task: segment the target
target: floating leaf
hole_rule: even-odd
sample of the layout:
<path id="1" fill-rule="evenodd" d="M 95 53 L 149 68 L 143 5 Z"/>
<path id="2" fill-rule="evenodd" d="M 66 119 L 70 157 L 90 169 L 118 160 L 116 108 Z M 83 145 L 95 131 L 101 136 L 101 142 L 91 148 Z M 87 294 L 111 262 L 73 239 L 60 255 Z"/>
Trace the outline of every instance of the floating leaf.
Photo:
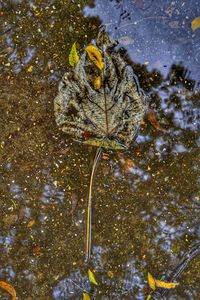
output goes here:
<path id="1" fill-rule="evenodd" d="M 148 272 L 148 282 L 151 289 L 154 290 L 156 289 L 156 285 L 155 280 L 152 275 Z"/>
<path id="2" fill-rule="evenodd" d="M 27 228 L 31 228 L 35 223 L 35 221 L 36 220 L 32 219 L 28 222 L 27 227 Z"/>
<path id="3" fill-rule="evenodd" d="M 150 300 L 152 296 L 149 294 L 146 299 L 146 300 Z"/>
<path id="4" fill-rule="evenodd" d="M 88 274 L 90 282 L 94 284 L 94 285 L 98 285 L 97 281 L 96 280 L 93 272 L 89 269 L 88 270 Z"/>
<path id="5" fill-rule="evenodd" d="M 27 70 L 27 72 L 31 73 L 33 71 L 33 67 L 34 66 L 30 65 Z"/>
<path id="6" fill-rule="evenodd" d="M 90 298 L 89 294 L 88 294 L 84 292 L 83 295 L 83 300 L 90 300 Z"/>
<path id="7" fill-rule="evenodd" d="M 69 63 L 71 66 L 75 66 L 78 62 L 79 61 L 79 57 L 77 53 L 76 47 L 76 43 L 75 42 L 72 46 L 71 50 L 69 54 Z"/>
<path id="8" fill-rule="evenodd" d="M 176 287 L 179 283 L 171 282 L 165 282 L 160 280 L 156 280 L 148 271 L 148 282 L 151 289 L 154 290 L 158 287 L 160 288 L 171 289 Z"/>
<path id="9" fill-rule="evenodd" d="M 194 18 L 191 23 L 191 27 L 194 32 L 197 28 L 200 28 L 200 16 L 195 18 Z"/>
<path id="10" fill-rule="evenodd" d="M 102 60 L 102 56 L 100 52 L 95 46 L 91 45 L 90 45 L 85 48 L 87 49 L 85 49 L 89 56 L 89 57 L 100 70 L 102 70 L 104 66 L 104 62 Z"/>
<path id="11" fill-rule="evenodd" d="M 166 130 L 162 128 L 162 127 L 157 120 L 156 116 L 153 110 L 149 109 L 148 109 L 147 113 L 147 117 L 149 121 L 154 128 L 163 132 L 166 132 Z"/>
<path id="12" fill-rule="evenodd" d="M 101 86 L 101 77 L 99 76 L 98 75 L 95 79 L 93 85 L 94 83 L 94 88 L 97 90 L 99 90 Z"/>
<path id="13" fill-rule="evenodd" d="M 102 159 L 104 160 L 108 160 L 109 159 L 109 155 L 108 154 L 103 152 L 102 155 Z M 110 272 L 112 271 L 107 271 Z"/>
<path id="14" fill-rule="evenodd" d="M 16 300 L 16 292 L 13 286 L 8 283 L 4 281 L 0 281 L 0 288 L 4 289 L 12 296 L 12 300 Z"/>
<path id="15" fill-rule="evenodd" d="M 166 282 L 159 280 L 155 280 L 156 286 L 157 287 L 168 289 L 170 289 L 175 288 L 178 284 L 179 286 L 179 283 L 171 282 Z"/>
<path id="16" fill-rule="evenodd" d="M 118 150 L 126 148 L 134 139 L 141 121 L 146 110 L 146 98 L 144 94 L 141 90 L 135 79 L 135 75 L 131 67 L 127 65 L 119 53 L 106 50 L 105 46 L 109 48 L 114 42 L 109 40 L 109 37 L 105 32 L 100 34 L 97 39 L 97 44 L 101 52 L 94 46 L 90 46 L 86 47 L 88 53 L 94 53 L 89 49 L 95 49 L 96 56 L 92 56 L 94 60 L 101 68 L 103 67 L 102 54 L 106 65 L 104 72 L 101 72 L 101 88 L 97 91 L 91 85 L 91 80 L 96 78 L 98 70 L 92 66 L 88 67 L 88 61 L 90 62 L 89 54 L 86 56 L 81 56 L 78 65 L 65 73 L 59 86 L 59 92 L 54 102 L 55 115 L 58 126 L 66 133 L 72 136 L 77 140 L 83 141 L 86 136 L 86 143 L 90 142 L 90 137 L 93 139 L 90 145 L 98 146 L 98 144 L 104 147 Z M 106 40 L 106 45 L 102 42 Z M 86 133 L 90 133 L 88 137 Z"/>

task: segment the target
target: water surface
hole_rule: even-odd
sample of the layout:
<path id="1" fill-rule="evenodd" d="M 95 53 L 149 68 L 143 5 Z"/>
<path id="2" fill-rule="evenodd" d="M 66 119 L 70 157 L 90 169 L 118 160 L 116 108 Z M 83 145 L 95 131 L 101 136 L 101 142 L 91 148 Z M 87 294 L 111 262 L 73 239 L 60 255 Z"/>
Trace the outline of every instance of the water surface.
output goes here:
<path id="1" fill-rule="evenodd" d="M 77 285 L 94 295 L 92 299 L 145 299 L 148 294 L 147 274 L 148 270 L 157 278 L 170 274 L 188 249 L 199 241 L 200 177 L 200 117 L 199 64 L 200 28 L 193 32 L 191 28 L 191 20 L 200 15 L 200 9 L 197 1 L 98 1 L 49 1 L 11 1 L 0 1 L 0 130 L 1 134 L 0 161 L 0 208 L 0 242 L 1 256 L 0 279 L 9 282 L 15 287 L 19 300 L 82 299 L 82 291 Z M 111 36 L 119 40 L 119 47 L 137 75 L 141 86 L 149 97 L 149 106 L 154 112 L 162 130 L 154 128 L 146 117 L 131 148 L 124 152 L 107 151 L 108 159 L 102 159 L 97 169 L 93 187 L 93 255 L 89 266 L 95 273 L 99 286 L 95 287 L 88 280 L 87 271 L 88 267 L 84 262 L 84 246 L 86 215 L 86 203 L 89 180 L 95 149 L 75 142 L 59 131 L 55 123 L 53 109 L 53 100 L 57 93 L 58 81 L 69 66 L 68 56 L 72 43 L 76 41 L 79 52 L 97 36 L 100 25 L 105 25 Z M 180 285 L 168 294 L 167 299 L 174 300 L 199 299 L 200 259 L 198 255 L 179 278 Z M 11 299 L 9 295 L 1 289 L 1 300 Z"/>

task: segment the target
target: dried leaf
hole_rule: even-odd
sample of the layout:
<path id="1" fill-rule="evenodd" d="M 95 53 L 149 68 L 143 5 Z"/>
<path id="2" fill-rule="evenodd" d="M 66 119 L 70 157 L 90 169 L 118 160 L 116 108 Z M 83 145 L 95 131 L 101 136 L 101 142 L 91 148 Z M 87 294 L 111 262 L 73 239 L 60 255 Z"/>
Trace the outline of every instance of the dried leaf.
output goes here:
<path id="1" fill-rule="evenodd" d="M 88 294 L 84 292 L 83 295 L 83 300 L 90 300 L 90 298 L 89 294 Z"/>
<path id="2" fill-rule="evenodd" d="M 0 288 L 4 289 L 12 296 L 12 300 L 16 300 L 16 292 L 13 286 L 8 283 L 4 281 L 0 281 Z"/>
<path id="3" fill-rule="evenodd" d="M 176 287 L 179 283 L 171 282 L 166 282 L 159 280 L 157 280 L 155 279 L 156 288 L 157 287 L 168 289 L 171 289 Z"/>
<path id="4" fill-rule="evenodd" d="M 157 287 L 162 288 L 169 289 L 174 288 L 180 283 L 170 282 L 165 282 L 160 280 L 156 280 L 148 271 L 148 281 L 149 285 L 152 290 L 155 290 Z"/>
<path id="5" fill-rule="evenodd" d="M 36 220 L 32 219 L 28 222 L 27 227 L 27 228 L 31 228 L 35 223 L 35 221 Z"/>
<path id="6" fill-rule="evenodd" d="M 195 18 L 194 18 L 191 23 L 191 27 L 194 32 L 197 28 L 200 28 L 200 16 Z"/>
<path id="7" fill-rule="evenodd" d="M 96 280 L 93 272 L 89 269 L 88 270 L 88 274 L 90 282 L 94 284 L 94 285 L 98 285 L 97 281 Z"/>
<path id="8" fill-rule="evenodd" d="M 166 132 L 166 130 L 162 128 L 162 127 L 157 120 L 156 116 L 153 110 L 149 109 L 147 113 L 147 117 L 149 121 L 154 128 L 163 132 Z"/>
<path id="9" fill-rule="evenodd" d="M 27 72 L 31 73 L 33 70 L 33 66 L 32 65 L 28 67 Z"/>
<path id="10" fill-rule="evenodd" d="M 120 150 L 126 149 L 133 140 L 137 132 L 141 120 L 146 110 L 145 98 L 144 94 L 135 80 L 134 72 L 128 67 L 123 68 L 125 62 L 119 53 L 107 53 L 103 41 L 106 41 L 108 49 L 112 42 L 106 33 L 102 34 L 97 37 L 97 44 L 101 52 L 94 46 L 89 46 L 86 48 L 89 54 L 86 57 L 82 55 L 76 68 L 73 68 L 63 76 L 62 83 L 59 88 L 59 92 L 54 102 L 54 108 L 57 125 L 65 132 L 70 135 L 75 139 L 87 144 L 95 146 L 101 146 L 105 148 Z M 88 67 L 88 62 L 90 65 L 90 56 L 92 56 L 95 63 L 102 69 L 103 68 L 102 55 L 106 65 L 105 72 L 101 72 L 101 88 L 97 91 L 91 85 L 91 78 L 95 79 L 99 70 L 95 68 Z M 91 49 L 95 49 L 96 53 L 93 58 Z"/>
<path id="11" fill-rule="evenodd" d="M 79 61 L 79 57 L 77 53 L 76 47 L 76 43 L 75 42 L 72 46 L 71 50 L 69 54 L 69 63 L 71 66 L 75 66 L 78 62 Z"/>
<path id="12" fill-rule="evenodd" d="M 100 52 L 95 46 L 91 45 L 90 45 L 85 48 L 87 49 L 85 49 L 89 56 L 89 57 L 100 70 L 102 70 L 104 66 L 104 62 L 102 60 L 102 56 Z"/>
<path id="13" fill-rule="evenodd" d="M 102 159 L 104 160 L 108 160 L 109 159 L 109 155 L 108 154 L 103 152 L 102 155 Z"/>
<path id="14" fill-rule="evenodd" d="M 42 254 L 40 246 L 35 246 L 32 250 L 33 254 L 37 256 L 41 256 Z"/>
<path id="15" fill-rule="evenodd" d="M 124 162 L 124 166 L 126 170 L 128 170 L 133 167 L 135 166 L 135 164 L 133 160 L 131 159 L 126 159 Z"/>
<path id="16" fill-rule="evenodd" d="M 99 90 L 101 86 L 101 77 L 99 76 L 98 75 L 95 79 L 93 85 L 94 83 L 94 88 L 97 90 Z"/>
<path id="17" fill-rule="evenodd" d="M 148 272 L 148 282 L 151 289 L 154 290 L 156 289 L 156 285 L 155 280 L 152 275 Z"/>

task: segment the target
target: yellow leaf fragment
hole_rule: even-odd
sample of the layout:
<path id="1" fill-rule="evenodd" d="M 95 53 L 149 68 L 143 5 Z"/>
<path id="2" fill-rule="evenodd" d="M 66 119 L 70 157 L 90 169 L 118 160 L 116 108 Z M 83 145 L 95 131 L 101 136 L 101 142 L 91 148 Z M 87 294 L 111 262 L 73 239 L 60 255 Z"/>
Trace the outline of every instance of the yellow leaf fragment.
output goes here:
<path id="1" fill-rule="evenodd" d="M 146 300 L 150 300 L 152 296 L 149 294 L 146 299 Z"/>
<path id="2" fill-rule="evenodd" d="M 89 57 L 97 67 L 101 70 L 102 70 L 104 66 L 104 62 L 103 62 L 101 53 L 100 52 L 97 48 L 98 47 L 92 46 L 94 45 L 90 45 L 85 48 L 87 49 L 85 49 L 88 54 Z"/>
<path id="3" fill-rule="evenodd" d="M 27 228 L 31 228 L 35 223 L 35 221 L 36 220 L 32 219 L 28 222 L 27 227 Z"/>
<path id="4" fill-rule="evenodd" d="M 179 283 L 171 282 L 166 282 L 158 280 L 155 279 L 156 288 L 157 287 L 168 289 L 171 289 L 176 287 Z"/>
<path id="5" fill-rule="evenodd" d="M 88 270 L 88 274 L 90 282 L 94 284 L 94 285 L 98 285 L 97 281 L 96 280 L 93 272 L 89 269 Z"/>
<path id="6" fill-rule="evenodd" d="M 8 283 L 4 281 L 0 281 L 0 288 L 1 288 L 5 290 L 12 296 L 12 300 L 16 300 L 16 292 L 14 288 Z"/>
<path id="7" fill-rule="evenodd" d="M 88 294 L 84 292 L 83 295 L 83 300 L 90 300 L 90 298 L 89 294 Z"/>
<path id="8" fill-rule="evenodd" d="M 94 88 L 97 90 L 99 90 L 101 86 L 101 77 L 99 76 L 98 75 L 95 79 L 93 85 L 94 83 Z"/>
<path id="9" fill-rule="evenodd" d="M 200 28 L 200 16 L 195 18 L 194 18 L 191 23 L 191 27 L 194 32 L 197 28 Z"/>
<path id="10" fill-rule="evenodd" d="M 71 66 L 75 66 L 78 62 L 79 61 L 79 57 L 77 53 L 76 47 L 76 43 L 75 42 L 72 46 L 71 50 L 69 54 L 69 63 Z"/>
<path id="11" fill-rule="evenodd" d="M 165 282 L 160 280 L 156 280 L 148 271 L 148 282 L 151 289 L 154 290 L 158 287 L 160 288 L 171 289 L 176 287 L 179 283 L 171 282 Z"/>
<path id="12" fill-rule="evenodd" d="M 155 280 L 152 275 L 148 272 L 148 282 L 151 289 L 154 290 L 156 289 L 156 285 Z"/>
<path id="13" fill-rule="evenodd" d="M 34 66 L 30 65 L 27 70 L 27 72 L 31 73 L 33 71 L 33 67 Z"/>

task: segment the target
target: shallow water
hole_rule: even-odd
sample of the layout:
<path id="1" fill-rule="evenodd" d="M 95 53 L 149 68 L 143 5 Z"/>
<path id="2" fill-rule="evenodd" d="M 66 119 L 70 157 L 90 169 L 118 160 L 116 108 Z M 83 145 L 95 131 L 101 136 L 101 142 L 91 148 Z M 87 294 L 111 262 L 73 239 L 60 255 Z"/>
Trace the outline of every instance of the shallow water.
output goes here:
<path id="1" fill-rule="evenodd" d="M 0 1 L 0 109 L 1 113 L 0 126 L 1 133 L 0 162 L 1 170 L 0 209 L 0 243 L 1 255 L 0 280 L 8 281 L 16 288 L 18 300 L 45 299 L 82 299 L 82 291 L 77 285 L 90 292 L 94 299 L 145 299 L 148 294 L 147 274 L 148 270 L 157 278 L 170 274 L 190 247 L 199 241 L 200 177 L 200 93 L 199 88 L 200 28 L 193 32 L 190 25 L 193 18 L 200 16 L 200 9 L 197 1 L 122 1 L 56 1 L 52 0 L 38 1 L 11 1 Z M 141 86 L 149 97 L 149 104 L 163 130 L 155 129 L 146 117 L 134 142 L 129 150 L 124 152 L 107 151 L 109 159 L 102 159 L 97 168 L 93 188 L 93 238 L 92 257 L 89 267 L 94 270 L 99 286 L 95 287 L 88 280 L 87 271 L 88 267 L 84 262 L 84 247 L 87 195 L 91 168 L 96 148 L 76 143 L 58 130 L 54 119 L 53 100 L 57 93 L 58 82 L 68 66 L 68 56 L 72 43 L 76 40 L 79 52 L 96 37 L 101 24 L 105 24 L 112 37 L 118 39 L 128 62 L 134 67 Z M 200 256 L 191 262 L 178 280 L 179 286 L 168 294 L 167 299 L 174 300 L 199 299 Z M 1 289 L 1 299 L 10 299 L 9 295 Z"/>

